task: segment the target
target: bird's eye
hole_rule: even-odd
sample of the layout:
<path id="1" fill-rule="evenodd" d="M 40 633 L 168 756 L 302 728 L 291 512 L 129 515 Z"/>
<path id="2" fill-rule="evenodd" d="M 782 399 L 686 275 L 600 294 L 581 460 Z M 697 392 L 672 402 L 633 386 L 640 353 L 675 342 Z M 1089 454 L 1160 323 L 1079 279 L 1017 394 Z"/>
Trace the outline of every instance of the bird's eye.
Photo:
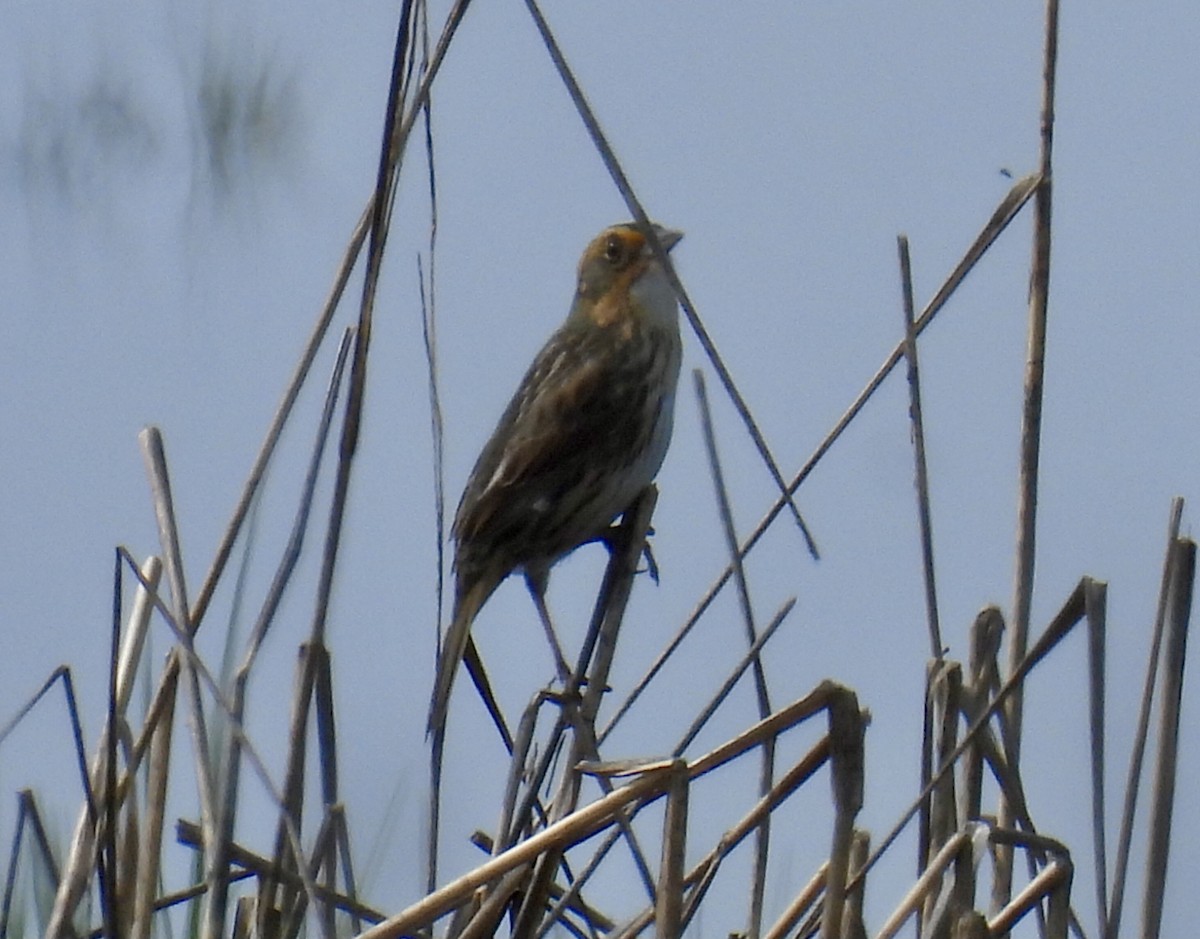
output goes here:
<path id="1" fill-rule="evenodd" d="M 620 263 L 624 256 L 624 245 L 621 239 L 617 235 L 612 235 L 607 239 L 605 247 L 605 259 L 614 265 Z"/>

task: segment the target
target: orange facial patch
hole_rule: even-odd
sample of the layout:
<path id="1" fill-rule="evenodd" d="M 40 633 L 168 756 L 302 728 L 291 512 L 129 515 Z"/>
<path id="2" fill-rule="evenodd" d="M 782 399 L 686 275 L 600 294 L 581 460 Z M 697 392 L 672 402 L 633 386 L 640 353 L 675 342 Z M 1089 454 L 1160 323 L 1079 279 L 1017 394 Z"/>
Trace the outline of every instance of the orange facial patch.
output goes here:
<path id="1" fill-rule="evenodd" d="M 636 315 L 630 293 L 630 289 L 635 280 L 645 272 L 650 263 L 648 259 L 639 256 L 633 262 L 616 272 L 609 287 L 595 302 L 589 312 L 591 320 L 598 326 L 609 327 L 623 322 L 626 333 L 630 333 L 632 329 L 632 321 Z"/>

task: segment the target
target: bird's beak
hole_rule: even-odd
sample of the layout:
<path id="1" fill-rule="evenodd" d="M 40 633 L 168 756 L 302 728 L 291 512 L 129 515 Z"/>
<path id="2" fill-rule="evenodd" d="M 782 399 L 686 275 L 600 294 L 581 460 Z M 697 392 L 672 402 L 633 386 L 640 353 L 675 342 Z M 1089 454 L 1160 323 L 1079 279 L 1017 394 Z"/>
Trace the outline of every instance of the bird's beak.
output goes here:
<path id="1" fill-rule="evenodd" d="M 671 229 L 655 224 L 654 231 L 665 252 L 670 252 L 673 248 L 683 237 L 683 232 Z"/>

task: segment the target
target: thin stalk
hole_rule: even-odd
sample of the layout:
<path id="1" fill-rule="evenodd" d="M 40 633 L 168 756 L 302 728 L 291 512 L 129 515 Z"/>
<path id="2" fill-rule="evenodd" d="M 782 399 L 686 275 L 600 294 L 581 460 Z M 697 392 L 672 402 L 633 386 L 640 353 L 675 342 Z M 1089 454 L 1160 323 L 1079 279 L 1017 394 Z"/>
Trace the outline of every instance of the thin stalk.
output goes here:
<path id="1" fill-rule="evenodd" d="M 968 708 L 968 723 L 972 722 L 990 699 L 993 692 L 999 688 L 999 668 L 998 657 L 1004 630 L 1003 615 L 998 607 L 991 605 L 980 611 L 971 627 L 969 664 L 970 678 L 969 694 L 963 698 Z M 980 746 L 973 744 L 967 752 L 963 774 L 963 797 L 966 819 L 980 818 L 982 811 L 983 760 Z"/>
<path id="2" fill-rule="evenodd" d="M 659 879 L 657 884 L 656 927 L 658 939 L 678 939 L 682 932 L 683 876 L 688 818 L 689 786 L 685 763 L 679 760 L 671 769 L 671 778 L 667 795 L 667 806 L 663 829 L 663 840 Z"/>
<path id="3" fill-rule="evenodd" d="M 595 924 L 604 932 L 611 932 L 614 924 L 587 905 L 580 898 L 581 890 L 590 880 L 604 859 L 622 836 L 622 830 L 618 827 L 609 832 L 587 863 L 565 890 L 556 890 L 552 888 L 551 895 L 555 900 L 538 931 L 536 939 L 542 939 L 558 924 L 566 910 L 572 910 L 580 914 L 590 923 Z"/>
<path id="4" fill-rule="evenodd" d="M 248 686 L 253 665 L 301 555 L 319 472 L 349 349 L 352 332 L 348 328 L 343 335 L 326 393 L 325 400 L 290 536 L 250 636 L 245 656 L 234 677 L 232 695 L 233 721 L 243 723 Z M 215 838 L 207 855 L 209 866 L 209 887 L 205 902 L 205 931 L 208 936 L 223 936 L 228 907 L 228 847 L 233 838 L 233 829 L 236 819 L 241 767 L 241 748 L 238 736 L 231 734 L 228 739 L 223 779 L 220 784 L 220 813 L 215 826 Z"/>
<path id="5" fill-rule="evenodd" d="M 292 702 L 288 730 L 288 745 L 274 851 L 275 866 L 280 871 L 298 871 L 304 869 L 303 854 L 294 849 L 289 833 L 294 831 L 299 836 L 303 821 L 303 800 L 307 763 L 307 731 L 312 702 L 317 663 L 314 643 L 308 642 L 301 645 L 293 683 Z M 271 933 L 266 917 L 278 914 L 282 915 L 294 905 L 297 888 L 282 878 L 268 876 L 259 883 L 259 932 L 265 936 Z"/>
<path id="6" fill-rule="evenodd" d="M 908 919 L 919 910 L 932 889 L 945 871 L 956 859 L 961 848 L 973 839 L 976 823 L 969 823 L 966 827 L 949 839 L 933 857 L 923 872 L 878 932 L 876 939 L 890 939 L 898 933 Z"/>
<path id="7" fill-rule="evenodd" d="M 933 539 L 924 428 L 922 410 L 912 275 L 908 238 L 901 234 L 898 239 L 902 284 L 905 337 L 904 344 L 910 400 L 909 416 L 912 426 L 915 466 L 915 485 L 917 494 L 924 578 L 931 656 L 940 660 L 944 654 L 944 645 L 940 631 L 933 552 Z"/>
<path id="8" fill-rule="evenodd" d="M 76 754 L 83 783 L 85 802 L 76 824 L 62 879 L 59 883 L 46 932 L 48 936 L 55 937 L 70 929 L 70 920 L 83 897 L 90 879 L 100 819 L 97 802 L 99 797 L 96 790 L 107 791 L 102 783 L 108 780 L 110 741 L 115 741 L 112 711 L 90 773 L 69 669 L 62 668 L 55 671 L 45 685 L 0 735 L 1 741 L 58 678 L 62 678 L 72 727 Z M 140 568 L 134 567 L 138 582 L 125 641 L 119 654 L 115 677 L 117 685 L 113 699 L 118 714 L 123 715 L 133 681 L 150 611 L 155 603 L 162 564 L 151 557 Z M 116 556 L 118 565 L 125 556 L 119 548 Z M 107 825 L 115 824 L 115 817 L 110 815 Z M 115 579 L 119 588 L 119 574 Z"/>
<path id="9" fill-rule="evenodd" d="M 1148 827 L 1149 839 L 1144 891 L 1142 936 L 1146 939 L 1158 939 L 1162 922 L 1171 834 L 1171 828 L 1178 769 L 1179 732 L 1188 625 L 1190 617 L 1195 575 L 1197 546 L 1193 540 L 1181 538 L 1176 541 L 1176 560 L 1170 593 L 1169 615 L 1163 664 L 1164 671 L 1157 753 Z"/>
<path id="10" fill-rule="evenodd" d="M 1089 718 L 1091 745 L 1091 770 L 1094 873 L 1100 936 L 1107 932 L 1106 922 L 1109 905 L 1107 885 L 1108 868 L 1107 857 L 1105 791 L 1105 719 L 1106 609 L 1107 589 L 1104 583 L 1096 581 L 1090 583 L 1085 595 L 1085 615 L 1088 625 L 1089 698 Z"/>
<path id="11" fill-rule="evenodd" d="M 731 559 L 743 622 L 749 646 L 753 647 L 758 639 L 746 573 L 741 560 L 731 506 L 718 452 L 702 370 L 694 369 L 693 375 L 697 400 L 700 409 L 702 426 L 724 537 Z M 763 904 L 770 840 L 770 817 L 766 815 L 756 833 L 754 869 L 752 874 L 747 934 L 755 937 L 761 934 Z M 752 663 L 759 719 L 767 717 L 772 711 L 764 665 L 757 656 Z M 765 795 L 771 789 L 774 764 L 774 742 L 763 745 L 759 784 L 759 796 Z"/>
<path id="12" fill-rule="evenodd" d="M 863 804 L 864 770 L 864 752 L 863 743 L 866 721 L 854 693 L 848 689 L 843 689 L 831 700 L 829 709 L 831 750 L 830 759 L 835 815 L 821 929 L 822 939 L 841 939 L 843 917 L 848 889 L 851 847 L 853 843 L 855 819 Z"/>
<path id="13" fill-rule="evenodd" d="M 1027 649 L 1034 579 L 1036 548 L 1036 521 L 1051 252 L 1052 164 L 1059 0 L 1046 0 L 1040 139 L 1039 185 L 1036 193 L 1029 304 L 1029 318 L 1021 436 L 1017 515 L 1016 562 L 1013 605 L 1010 623 L 1009 670 L 1014 671 L 1024 659 Z M 1015 770 L 1019 768 L 1022 716 L 1022 690 L 1017 688 L 1006 706 L 1007 728 L 1005 744 L 1009 762 Z M 1011 851 L 999 852 L 993 892 L 993 907 L 1000 909 L 1011 894 Z M 1010 815 L 1002 800 L 999 812 L 1000 825 L 1008 826 Z"/>
<path id="14" fill-rule="evenodd" d="M 962 709 L 961 667 L 959 663 L 934 659 L 930 666 L 930 676 L 927 687 L 926 711 L 930 732 L 926 742 L 929 752 L 922 763 L 941 766 L 955 747 L 959 715 Z M 919 859 L 919 869 L 923 869 L 932 857 L 947 841 L 958 827 L 958 808 L 953 774 L 948 774 L 932 790 L 927 809 L 923 806 L 922 815 L 928 814 L 928 830 L 922 830 L 922 853 Z M 930 896 L 925 904 L 921 926 L 921 935 L 929 935 L 934 920 L 936 896 Z"/>
<path id="15" fill-rule="evenodd" d="M 334 278 L 334 283 L 323 305 L 298 362 L 281 398 L 233 513 L 220 542 L 192 610 L 193 622 L 198 627 L 206 612 L 245 519 L 248 514 L 276 447 L 338 306 L 366 237 L 372 212 L 372 203 L 368 202 L 353 231 Z"/>
<path id="16" fill-rule="evenodd" d="M 794 608 L 796 601 L 794 597 L 789 599 L 771 620 L 702 711 L 694 720 L 672 752 L 674 756 L 682 756 L 686 750 L 703 729 L 751 664 L 757 661 L 762 649 Z"/>
<path id="17" fill-rule="evenodd" d="M 173 650 L 164 671 L 163 697 L 164 711 L 156 722 L 150 745 L 150 760 L 146 783 L 146 822 L 143 828 L 139 853 L 131 934 L 132 939 L 148 939 L 152 931 L 154 906 L 161 877 L 160 865 L 170 767 L 174 712 L 178 673 L 178 652 Z"/>
<path id="18" fill-rule="evenodd" d="M 119 919 L 119 905 L 118 892 L 123 886 L 119 881 L 119 870 L 117 860 L 117 841 L 121 804 L 117 796 L 117 747 L 120 728 L 118 721 L 118 671 L 121 648 L 122 591 L 122 563 L 119 553 L 114 552 L 113 596 L 106 724 L 102 752 L 103 770 L 103 789 L 104 809 L 100 844 L 97 858 L 99 898 L 105 927 L 113 937 L 124 932 L 123 925 L 127 925 L 127 914 L 123 924 Z"/>
<path id="19" fill-rule="evenodd" d="M 1142 770 L 1157 679 L 1161 647 L 1174 577 L 1174 565 L 1177 554 L 1175 546 L 1179 536 L 1183 509 L 1183 498 L 1176 497 L 1172 502 L 1169 521 L 1167 544 L 1153 629 L 1136 731 L 1130 757 L 1113 881 L 1111 906 L 1108 913 L 1107 926 L 1103 939 L 1116 939 L 1120 926 L 1128 866 Z"/>
<path id="20" fill-rule="evenodd" d="M 1054 894 L 1064 886 L 1069 888 L 1073 875 L 1073 870 L 1068 862 L 1058 859 L 1040 871 L 1020 893 L 988 922 L 989 935 L 999 936 L 1006 935 L 1031 910 L 1040 908 L 1040 902 L 1047 897 L 1051 898 L 1051 909 L 1060 912 L 1047 923 L 1046 939 L 1065 939 L 1068 917 L 1061 911 L 1063 904 L 1053 902 Z"/>
<path id="21" fill-rule="evenodd" d="M 828 870 L 828 862 L 824 862 L 802 890 L 793 900 L 766 934 L 763 939 L 783 939 L 787 936 L 794 934 L 795 927 L 813 906 L 824 889 Z"/>
<path id="22" fill-rule="evenodd" d="M 181 627 L 179 637 L 184 646 L 182 678 L 189 695 L 189 723 L 200 804 L 201 823 L 210 839 L 215 818 L 214 775 L 210 760 L 209 739 L 198 678 L 195 671 L 194 631 L 189 611 L 179 536 L 162 436 L 157 427 L 147 427 L 138 435 L 151 486 L 167 578 L 173 601 L 174 621 Z"/>
<path id="23" fill-rule="evenodd" d="M 36 859 L 42 863 L 48 881 L 57 889 L 59 882 L 59 872 L 32 790 L 25 789 L 18 792 L 18 808 L 15 832 L 11 843 L 3 897 L 0 903 L 0 936 L 8 937 L 8 928 L 12 918 L 12 909 L 17 879 L 20 868 L 21 849 L 24 841 L 25 826 L 27 822 L 32 832 L 31 836 L 37 853 Z"/>
<path id="24" fill-rule="evenodd" d="M 352 900 L 357 900 L 357 885 L 349 838 L 349 831 L 344 805 L 338 804 L 328 808 L 336 826 L 336 836 L 345 885 L 345 895 Z M 363 927 L 362 918 L 355 912 L 351 911 L 351 926 L 354 933 L 362 932 Z"/>
<path id="25" fill-rule="evenodd" d="M 852 841 L 849 862 L 849 874 L 855 881 L 856 886 L 853 890 L 847 891 L 846 906 L 843 923 L 843 936 L 849 939 L 865 939 L 866 935 L 864 916 L 865 894 L 865 878 L 857 878 L 869 854 L 870 838 L 868 831 L 856 830 Z"/>

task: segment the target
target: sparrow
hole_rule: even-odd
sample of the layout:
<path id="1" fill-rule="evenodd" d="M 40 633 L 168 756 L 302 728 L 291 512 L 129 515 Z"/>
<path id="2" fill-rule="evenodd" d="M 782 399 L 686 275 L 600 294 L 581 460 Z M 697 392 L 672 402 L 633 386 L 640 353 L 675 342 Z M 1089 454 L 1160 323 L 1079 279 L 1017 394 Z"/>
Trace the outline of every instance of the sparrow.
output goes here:
<path id="1" fill-rule="evenodd" d="M 537 354 L 474 465 L 453 521 L 455 591 L 452 618 L 441 650 L 428 719 L 428 732 L 443 733 L 450 692 L 476 616 L 500 583 L 512 573 L 523 572 L 542 614 L 548 573 L 553 564 L 582 544 L 604 538 L 611 524 L 655 477 L 664 459 L 672 433 L 675 396 L 681 361 L 678 304 L 665 271 L 654 255 L 644 230 L 631 221 L 606 228 L 589 243 L 578 265 L 575 295 L 567 318 Z M 654 232 L 663 250 L 670 251 L 683 234 L 654 224 Z"/>

